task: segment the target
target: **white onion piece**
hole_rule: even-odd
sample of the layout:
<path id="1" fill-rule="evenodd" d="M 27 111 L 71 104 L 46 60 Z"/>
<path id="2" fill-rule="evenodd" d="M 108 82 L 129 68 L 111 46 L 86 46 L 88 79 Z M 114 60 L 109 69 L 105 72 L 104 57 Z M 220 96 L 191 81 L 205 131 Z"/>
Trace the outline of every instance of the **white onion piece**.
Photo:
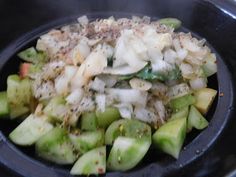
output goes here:
<path id="1" fill-rule="evenodd" d="M 113 87 L 117 82 L 117 80 L 118 80 L 116 76 L 112 75 L 108 75 L 102 74 L 96 77 L 98 78 L 104 82 L 106 87 L 109 88 Z"/>
<path id="2" fill-rule="evenodd" d="M 182 63 L 179 68 L 180 68 L 181 72 L 183 77 L 189 79 L 187 78 L 191 78 L 194 73 L 194 69 L 193 68 L 190 64 L 184 63 Z"/>
<path id="3" fill-rule="evenodd" d="M 147 25 L 143 27 L 142 32 L 143 30 L 142 40 L 145 44 L 148 50 L 153 47 L 160 51 L 165 47 L 171 46 L 172 42 L 172 38 L 170 33 L 157 33 L 155 28 L 153 26 Z"/>
<path id="4" fill-rule="evenodd" d="M 33 83 L 33 92 L 35 97 L 41 100 L 46 99 L 48 99 L 54 97 L 56 95 L 56 91 L 54 87 L 54 85 L 52 81 L 48 80 L 48 81 L 41 83 L 37 83 L 37 81 Z"/>
<path id="5" fill-rule="evenodd" d="M 147 102 L 147 97 L 148 93 L 146 92 L 133 89 L 115 89 L 110 88 L 112 89 L 106 89 L 106 93 L 111 97 L 113 97 L 113 99 L 122 103 L 129 103 L 134 105 L 138 105 L 145 106 Z"/>
<path id="6" fill-rule="evenodd" d="M 63 74 L 56 78 L 55 81 L 55 88 L 57 93 L 62 95 L 67 94 L 67 93 L 69 90 L 69 83 L 75 74 L 78 68 L 75 66 L 66 66 Z"/>
<path id="7" fill-rule="evenodd" d="M 84 26 L 88 24 L 89 22 L 89 21 L 86 15 L 84 15 L 80 17 L 76 20 L 83 26 Z"/>
<path id="8" fill-rule="evenodd" d="M 53 57 L 55 55 L 59 52 L 60 52 L 61 48 L 67 47 L 69 44 L 69 39 L 67 40 L 62 40 L 62 35 L 61 31 L 57 30 L 53 30 L 48 33 L 41 36 L 40 35 L 40 40 L 39 38 L 36 45 L 36 49 L 38 50 L 47 52 L 47 53 L 49 57 Z"/>
<path id="9" fill-rule="evenodd" d="M 112 57 L 114 54 L 114 48 L 112 46 L 105 43 L 101 44 L 103 45 L 98 45 L 97 49 L 95 50 L 99 50 L 108 58 Z"/>
<path id="10" fill-rule="evenodd" d="M 131 87 L 131 88 L 143 91 L 147 91 L 152 87 L 152 83 L 141 79 L 135 78 L 134 78 L 130 80 L 129 83 Z"/>
<path id="11" fill-rule="evenodd" d="M 180 35 L 180 43 L 182 44 L 183 48 L 184 48 L 192 52 L 197 52 L 201 50 L 201 49 L 195 41 L 191 40 L 191 36 L 187 35 Z"/>
<path id="12" fill-rule="evenodd" d="M 159 116 L 160 120 L 162 124 L 165 123 L 165 108 L 162 101 L 157 100 L 156 102 L 155 100 L 154 106 Z"/>
<path id="13" fill-rule="evenodd" d="M 83 64 L 81 65 L 80 66 L 77 71 L 73 78 L 71 80 L 71 89 L 72 91 L 76 89 L 80 88 L 86 84 L 87 84 L 90 78 L 90 77 L 85 76 L 85 65 Z"/>
<path id="14" fill-rule="evenodd" d="M 72 79 L 76 72 L 77 72 L 78 68 L 77 66 L 73 66 L 67 65 L 69 66 L 65 66 L 65 71 L 64 72 L 66 77 L 70 79 Z"/>
<path id="15" fill-rule="evenodd" d="M 89 54 L 90 52 L 90 48 L 87 43 L 87 41 L 82 39 L 83 40 L 80 40 L 78 44 L 72 49 L 70 53 L 70 57 L 74 65 L 81 64 Z"/>
<path id="16" fill-rule="evenodd" d="M 123 66 L 122 66 L 114 68 L 105 68 L 103 72 L 105 74 L 120 75 L 126 75 L 135 73 L 141 70 L 142 68 L 141 69 L 137 68 L 139 69 L 128 66 L 130 65 L 125 65 Z"/>
<path id="17" fill-rule="evenodd" d="M 83 97 L 79 104 L 77 105 L 76 106 L 77 109 L 81 112 L 83 112 L 94 111 L 95 107 L 95 103 L 94 102 L 90 96 L 85 96 L 87 97 Z"/>
<path id="18" fill-rule="evenodd" d="M 100 79 L 98 77 L 94 77 L 96 78 L 92 81 L 90 81 L 89 86 L 89 88 L 96 91 L 100 93 L 103 93 L 105 88 L 105 82 L 104 82 Z"/>
<path id="19" fill-rule="evenodd" d="M 170 49 L 166 50 L 165 49 L 164 56 L 164 61 L 168 62 L 166 63 L 175 64 L 176 62 L 177 54 L 174 50 Z"/>
<path id="20" fill-rule="evenodd" d="M 154 62 L 152 62 L 152 71 L 155 72 L 165 72 L 170 70 L 174 67 L 173 66 L 163 60 L 157 60 Z"/>
<path id="21" fill-rule="evenodd" d="M 158 118 L 158 116 L 154 113 L 148 110 L 143 107 L 136 106 L 134 109 L 134 118 L 140 120 L 144 122 L 151 123 L 156 123 Z"/>
<path id="22" fill-rule="evenodd" d="M 167 96 L 171 99 L 172 99 L 183 96 L 184 95 L 189 94 L 191 91 L 189 87 L 186 83 L 183 83 L 170 87 L 167 93 Z"/>
<path id="23" fill-rule="evenodd" d="M 173 45 L 176 51 L 178 57 L 181 61 L 184 60 L 188 53 L 189 52 L 185 49 L 182 49 L 180 43 L 178 39 L 174 39 L 173 41 Z"/>
<path id="24" fill-rule="evenodd" d="M 103 55 L 101 51 L 95 50 L 94 51 L 90 53 L 90 54 L 86 59 L 80 66 L 77 72 L 73 78 L 72 79 L 71 84 L 72 90 L 83 86 L 87 84 L 91 77 L 102 73 L 103 69 L 107 66 L 107 59 L 105 55 Z"/>
<path id="25" fill-rule="evenodd" d="M 134 30 L 124 30 L 122 31 L 121 32 L 121 36 L 118 38 L 115 49 L 115 56 L 116 60 L 113 63 L 113 67 L 117 67 L 127 64 L 131 67 L 137 70 L 139 70 L 143 68 L 147 63 L 148 62 L 144 62 L 148 59 L 147 52 L 147 50 L 141 39 L 136 36 L 133 31 Z"/>
<path id="26" fill-rule="evenodd" d="M 97 106 L 97 110 L 101 112 L 104 112 L 105 111 L 106 103 L 106 95 L 104 94 L 96 94 L 95 97 L 95 101 Z"/>
<path id="27" fill-rule="evenodd" d="M 152 46 L 151 45 L 149 49 L 148 47 L 148 56 L 150 57 L 151 63 L 155 63 L 156 60 L 163 60 L 163 55 L 161 51 L 159 49 Z"/>
<path id="28" fill-rule="evenodd" d="M 85 71 L 84 75 L 85 77 L 89 77 L 97 75 L 102 73 L 103 69 L 107 66 L 107 58 L 100 50 L 96 50 L 96 49 L 92 52 L 91 52 L 89 56 L 88 56 L 83 64 L 85 65 Z"/>
<path id="29" fill-rule="evenodd" d="M 206 88 L 207 86 L 207 79 L 205 78 L 195 78 L 197 79 L 190 80 L 189 83 L 192 89 L 194 90 L 203 89 L 201 88 Z"/>
<path id="30" fill-rule="evenodd" d="M 69 91 L 68 88 L 69 79 L 63 74 L 64 75 L 61 75 L 55 79 L 55 87 L 57 94 L 63 95 L 67 93 Z"/>
<path id="31" fill-rule="evenodd" d="M 79 104 L 84 94 L 84 90 L 82 89 L 77 89 L 75 90 L 69 94 L 66 98 L 67 103 L 72 104 Z"/>
<path id="32" fill-rule="evenodd" d="M 46 80 L 55 79 L 63 70 L 65 66 L 65 63 L 62 61 L 52 61 L 54 62 L 47 63 L 43 68 L 43 72 L 41 73 L 42 79 L 43 77 L 45 81 Z"/>
<path id="33" fill-rule="evenodd" d="M 156 82 L 152 84 L 152 86 L 151 90 L 152 94 L 154 94 L 156 96 L 160 97 L 164 97 L 166 94 L 168 90 L 168 88 L 165 84 L 158 82 Z"/>
<path id="34" fill-rule="evenodd" d="M 122 118 L 131 119 L 132 117 L 133 112 L 133 108 L 131 104 L 123 103 L 119 104 L 113 105 L 118 108 L 119 111 Z"/>

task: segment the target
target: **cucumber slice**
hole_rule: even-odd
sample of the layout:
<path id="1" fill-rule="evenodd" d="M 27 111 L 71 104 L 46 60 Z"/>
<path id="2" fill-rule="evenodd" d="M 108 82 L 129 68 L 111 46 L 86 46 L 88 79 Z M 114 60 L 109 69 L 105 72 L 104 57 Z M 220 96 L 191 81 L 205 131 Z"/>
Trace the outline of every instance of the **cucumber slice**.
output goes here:
<path id="1" fill-rule="evenodd" d="M 19 92 L 20 84 L 20 79 L 18 75 L 10 75 L 9 77 L 8 75 L 7 82 L 7 98 L 9 103 L 14 104 L 22 104 L 22 100 L 21 96 Z"/>
<path id="2" fill-rule="evenodd" d="M 190 105 L 194 104 L 196 100 L 195 101 L 195 97 L 190 94 L 188 94 L 183 96 L 170 100 L 170 106 L 172 110 L 176 112 L 181 109 Z"/>
<path id="3" fill-rule="evenodd" d="M 25 61 L 33 63 L 37 63 L 44 62 L 47 60 L 47 56 L 45 52 L 41 51 L 35 51 L 37 50 L 33 47 L 31 47 L 27 49 L 19 53 L 18 52 L 18 57 L 24 60 Z"/>
<path id="4" fill-rule="evenodd" d="M 151 142 L 147 140 L 141 140 L 133 138 L 125 137 L 118 137 L 115 141 L 113 145 L 107 161 L 107 168 L 111 170 L 125 171 L 130 169 L 137 165 L 140 162 L 147 152 L 151 144 Z"/>
<path id="5" fill-rule="evenodd" d="M 150 126 L 145 123 L 141 122 L 137 120 L 122 119 L 114 122 L 110 125 L 106 131 L 105 136 L 105 143 L 108 144 L 112 144 L 114 141 L 118 136 L 122 136 L 134 138 L 139 139 L 144 139 L 150 141 L 151 141 L 151 130 Z"/>
<path id="6" fill-rule="evenodd" d="M 65 116 L 67 112 L 67 106 L 65 105 L 66 103 L 65 99 L 63 97 L 59 96 L 52 98 L 49 102 L 47 106 L 45 107 L 43 111 L 44 113 L 45 114 L 50 117 L 54 120 L 56 121 L 63 122 Z"/>
<path id="7" fill-rule="evenodd" d="M 180 118 L 187 118 L 189 113 L 189 107 L 188 106 L 181 109 L 177 112 L 176 113 L 172 113 L 172 114 L 169 120 L 167 121 L 169 121 Z"/>
<path id="8" fill-rule="evenodd" d="M 97 118 L 95 113 L 84 113 L 81 118 L 81 129 L 84 130 L 92 131 L 97 129 L 98 125 L 97 124 Z"/>
<path id="9" fill-rule="evenodd" d="M 9 107 L 8 101 L 7 99 L 7 95 L 6 91 L 2 91 L 4 92 L 0 92 L 0 117 L 7 117 L 5 116 L 9 115 L 10 110 Z"/>
<path id="10" fill-rule="evenodd" d="M 115 139 L 119 136 L 125 135 L 124 134 L 124 124 L 128 123 L 127 122 L 127 119 L 122 119 L 115 121 L 112 123 L 110 125 L 107 129 L 105 133 L 105 144 L 112 145 Z"/>
<path id="11" fill-rule="evenodd" d="M 104 131 L 102 130 L 96 130 L 98 131 L 85 132 L 79 135 L 75 135 L 71 134 L 70 137 L 71 141 L 75 148 L 79 152 L 83 154 L 88 151 L 92 149 L 103 145 L 104 143 Z"/>
<path id="12" fill-rule="evenodd" d="M 46 118 L 44 117 L 38 117 L 32 114 L 26 118 L 23 122 L 10 133 L 9 138 L 16 144 L 24 146 L 28 146 L 34 144 L 38 139 L 49 131 L 54 127 L 44 119 Z"/>
<path id="13" fill-rule="evenodd" d="M 215 54 L 212 53 L 208 55 L 205 59 L 205 64 L 202 66 L 205 76 L 208 77 L 216 73 L 217 71 L 216 57 Z"/>
<path id="14" fill-rule="evenodd" d="M 153 143 L 161 150 L 166 153 L 171 155 L 172 156 L 177 159 L 178 157 L 186 135 L 186 128 L 187 124 L 186 122 L 186 118 L 178 118 L 180 119 L 175 119 L 171 121 L 168 122 L 160 127 L 153 135 Z"/>
<path id="15" fill-rule="evenodd" d="M 208 126 L 208 122 L 201 114 L 193 105 L 192 107 L 191 105 L 189 114 L 188 119 L 188 130 L 191 130 L 192 128 L 193 127 L 200 130 L 206 128 Z"/>
<path id="16" fill-rule="evenodd" d="M 10 105 L 10 118 L 13 119 L 20 117 L 23 117 L 27 115 L 30 111 L 30 109 L 28 107 L 20 105 Z"/>
<path id="17" fill-rule="evenodd" d="M 213 89 L 209 88 L 202 88 L 204 89 L 197 90 L 194 94 L 194 95 L 196 99 L 196 101 L 194 105 L 202 114 L 206 114 L 208 111 L 217 94 L 217 91 Z"/>
<path id="18" fill-rule="evenodd" d="M 104 112 L 96 111 L 97 120 L 98 124 L 99 127 L 102 128 L 106 129 L 110 124 L 116 120 L 117 120 L 121 117 L 118 109 L 113 107 L 107 107 Z"/>
<path id="19" fill-rule="evenodd" d="M 40 138 L 36 143 L 36 152 L 38 156 L 50 161 L 54 162 L 58 164 L 72 164 L 76 159 L 76 155 L 73 151 L 73 147 L 72 143 L 71 143 L 66 130 L 62 128 L 56 127 L 55 127 Z"/>
<path id="20" fill-rule="evenodd" d="M 163 18 L 157 21 L 159 22 L 159 23 L 175 29 L 181 28 L 180 27 L 182 23 L 179 19 L 173 18 Z"/>
<path id="21" fill-rule="evenodd" d="M 93 174 L 97 175 L 100 174 L 104 174 L 106 171 L 106 148 L 105 146 L 101 146 L 103 147 L 96 148 L 90 151 L 89 151 L 80 157 L 76 163 L 75 163 L 70 172 L 70 174 L 75 175 L 89 175 Z"/>
<path id="22" fill-rule="evenodd" d="M 8 102 L 12 105 L 29 105 L 32 97 L 31 84 L 29 79 L 27 78 L 20 80 L 19 76 L 17 75 L 9 75 L 7 79 L 7 96 Z"/>

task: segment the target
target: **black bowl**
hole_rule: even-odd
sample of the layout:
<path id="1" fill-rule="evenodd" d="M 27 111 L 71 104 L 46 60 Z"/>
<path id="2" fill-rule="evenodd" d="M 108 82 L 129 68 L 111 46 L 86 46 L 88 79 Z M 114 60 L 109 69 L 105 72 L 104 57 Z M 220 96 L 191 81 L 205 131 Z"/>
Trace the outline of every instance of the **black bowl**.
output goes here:
<path id="1" fill-rule="evenodd" d="M 219 93 L 224 93 L 224 96 L 218 96 L 207 116 L 210 123 L 208 128 L 201 132 L 194 132 L 189 135 L 183 150 L 180 155 L 179 159 L 175 160 L 169 156 L 159 153 L 155 149 L 151 149 L 141 164 L 136 168 L 128 172 L 123 173 L 117 172 L 108 172 L 105 176 L 166 176 L 171 176 L 177 174 L 187 175 L 181 172 L 181 170 L 186 169 L 192 164 L 202 158 L 211 149 L 226 126 L 228 121 L 232 116 L 233 109 L 234 87 L 232 77 L 227 64 L 227 59 L 217 54 L 218 63 L 218 70 L 217 77 L 215 76 L 209 79 L 209 83 L 210 87 L 217 89 Z M 7 120 L 1 120 L 0 123 L 0 161 L 4 166 L 22 176 L 29 177 L 60 177 L 69 176 L 69 171 L 70 167 L 66 166 L 60 166 L 49 163 L 37 158 L 34 153 L 33 148 L 23 148 L 13 145 L 7 138 L 10 131 L 17 125 L 15 122 Z M 76 13 L 75 15 L 67 17 L 55 19 L 45 25 L 38 27 L 33 31 L 22 36 L 12 43 L 0 53 L 0 73 L 1 77 L 0 82 L 0 90 L 6 90 L 6 79 L 9 74 L 17 73 L 20 61 L 14 54 L 27 47 L 35 44 L 35 40 L 42 34 L 53 28 L 56 28 L 75 21 L 80 14 Z M 88 15 L 90 19 L 101 18 L 105 18 L 113 15 L 116 17 L 129 17 L 137 13 L 133 12 L 129 13 L 105 12 L 89 13 Z M 211 34 L 205 35 L 205 33 L 199 29 L 198 25 L 200 26 L 204 23 L 204 19 L 201 23 L 198 21 L 189 26 L 189 22 L 186 22 L 186 26 L 194 32 L 198 32 L 200 36 L 212 39 Z M 197 11 L 202 10 L 204 13 L 204 8 L 212 8 L 211 4 L 205 3 L 207 4 L 196 3 L 193 10 Z M 162 11 L 158 14 L 149 14 L 143 9 L 141 15 L 148 15 L 154 17 L 159 17 L 163 16 Z M 173 7 L 174 2 L 169 6 L 167 2 L 162 1 L 162 7 Z M 213 44 L 217 44 L 218 40 L 209 41 L 208 45 Z M 212 28 L 212 24 L 207 28 L 205 23 L 206 33 Z M 196 20 L 193 13 L 192 21 Z M 213 47 L 211 47 L 214 52 L 218 52 Z"/>

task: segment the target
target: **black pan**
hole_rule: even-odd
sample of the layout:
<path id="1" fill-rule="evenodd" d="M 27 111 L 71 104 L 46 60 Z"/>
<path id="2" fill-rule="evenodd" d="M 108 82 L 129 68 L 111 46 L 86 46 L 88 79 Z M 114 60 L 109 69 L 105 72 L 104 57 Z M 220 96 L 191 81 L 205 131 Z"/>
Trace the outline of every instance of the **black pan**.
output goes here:
<path id="1" fill-rule="evenodd" d="M 0 45 L 4 46 L 8 43 L 8 47 L 4 47 L 0 55 L 0 90 L 6 90 L 6 79 L 9 74 L 17 72 L 20 60 L 14 55 L 19 51 L 35 43 L 35 39 L 40 35 L 52 28 L 59 27 L 66 24 L 75 22 L 76 18 L 82 14 L 87 14 L 91 19 L 108 17 L 112 15 L 116 17 L 129 17 L 132 15 L 147 15 L 156 18 L 172 16 L 178 18 L 183 21 L 184 28 L 182 30 L 191 31 L 197 36 L 206 38 L 213 51 L 217 52 L 218 64 L 218 74 L 209 79 L 210 86 L 218 90 L 218 93 L 224 93 L 224 96 L 218 96 L 207 116 L 210 121 L 209 127 L 200 133 L 194 131 L 188 138 L 178 160 L 162 154 L 153 149 L 148 153 L 142 163 L 135 169 L 125 173 L 115 172 L 109 172 L 104 176 L 190 176 L 207 176 L 212 175 L 217 176 L 217 169 L 222 162 L 220 158 L 225 158 L 227 153 L 215 154 L 221 149 L 225 149 L 230 153 L 229 148 L 225 147 L 222 141 L 222 137 L 229 128 L 229 123 L 234 115 L 234 80 L 235 76 L 233 70 L 235 63 L 232 58 L 236 55 L 235 45 L 236 37 L 235 31 L 236 23 L 231 9 L 227 9 L 227 3 L 223 4 L 216 4 L 206 1 L 146 1 L 93 1 L 56 1 L 44 1 L 37 0 L 33 2 L 29 1 L 20 2 L 16 1 L 7 2 L 6 0 L 1 7 L 7 15 L 7 9 L 14 9 L 18 11 L 2 22 L 6 25 L 10 31 L 0 30 L 0 36 L 3 37 L 3 41 Z M 0 161 L 3 166 L 19 175 L 27 177 L 60 177 L 69 176 L 69 166 L 58 166 L 44 161 L 36 157 L 32 148 L 21 148 L 14 145 L 8 141 L 7 136 L 12 129 L 16 126 L 16 123 L 8 121 L 0 120 Z M 23 34 L 31 29 L 35 29 L 25 34 Z M 228 139 L 227 143 L 229 143 L 233 139 Z M 22 22 L 22 20 L 27 21 L 27 24 Z M 16 37 L 19 39 L 12 41 Z M 214 153 L 214 157 L 210 156 Z"/>

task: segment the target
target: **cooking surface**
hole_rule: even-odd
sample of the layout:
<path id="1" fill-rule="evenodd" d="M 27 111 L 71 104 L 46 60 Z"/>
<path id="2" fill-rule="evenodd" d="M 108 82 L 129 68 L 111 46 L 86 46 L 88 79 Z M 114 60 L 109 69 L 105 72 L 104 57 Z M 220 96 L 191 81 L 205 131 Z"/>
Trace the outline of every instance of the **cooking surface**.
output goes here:
<path id="1" fill-rule="evenodd" d="M 0 34 L 0 50 L 16 38 L 31 30 L 49 22 L 68 16 L 72 16 L 81 14 L 85 14 L 89 12 L 103 11 L 122 11 L 137 14 L 144 14 L 150 16 L 167 17 L 169 16 L 178 18 L 183 21 L 184 26 L 200 35 L 200 36 L 205 37 L 208 41 L 217 51 L 227 63 L 230 70 L 233 72 L 236 67 L 236 19 L 233 19 L 233 14 L 236 18 L 236 6 L 230 1 L 213 5 L 212 1 L 164 0 L 157 1 L 153 0 L 141 1 L 143 0 L 134 0 L 130 1 L 122 0 L 118 1 L 114 0 L 95 0 L 87 1 L 69 0 L 65 1 L 61 0 L 53 1 L 55 0 L 24 0 L 20 1 L 14 0 L 10 1 L 4 0 L 0 0 L 0 19 L 1 23 Z M 236 121 L 233 117 L 224 131 L 222 135 L 212 147 L 202 156 L 192 164 L 172 175 L 175 176 L 189 176 L 188 173 L 192 176 L 222 176 L 228 173 L 234 168 L 236 168 L 236 141 L 235 137 L 236 131 Z M 9 173 L 4 168 L 0 168 L 0 177 L 10 177 L 15 175 Z M 236 76 L 234 72 L 233 76 L 233 80 L 236 80 Z"/>

